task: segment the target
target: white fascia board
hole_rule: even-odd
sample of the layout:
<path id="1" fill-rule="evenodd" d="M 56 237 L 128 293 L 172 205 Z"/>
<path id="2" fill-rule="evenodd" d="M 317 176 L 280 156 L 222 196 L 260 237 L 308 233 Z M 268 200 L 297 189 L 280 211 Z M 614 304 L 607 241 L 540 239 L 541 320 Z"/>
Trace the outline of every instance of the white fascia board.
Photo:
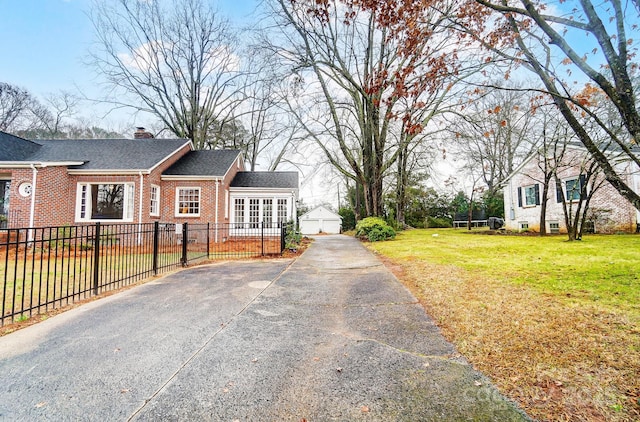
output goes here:
<path id="1" fill-rule="evenodd" d="M 241 160 L 242 153 L 239 151 L 231 165 L 226 171 L 220 180 L 224 180 L 229 174 L 232 168 L 235 166 L 236 162 L 238 162 L 240 169 L 237 171 L 245 171 L 244 168 L 244 161 Z"/>
<path id="2" fill-rule="evenodd" d="M 185 147 L 186 144 L 190 145 L 190 150 L 193 151 L 194 149 L 193 143 L 189 140 L 183 144 L 178 148 L 172 152 L 153 166 L 149 169 L 149 173 L 150 172 L 154 170 L 168 160 L 178 153 L 181 149 Z"/>
<path id="3" fill-rule="evenodd" d="M 90 176 L 113 175 L 132 175 L 149 174 L 151 170 L 145 169 L 94 169 L 90 170 L 84 169 L 69 169 L 68 172 L 71 175 L 86 175 Z"/>
<path id="4" fill-rule="evenodd" d="M 0 162 L 0 168 L 32 168 L 32 166 L 39 168 L 51 167 L 62 166 L 75 166 L 84 164 L 84 162 L 79 162 L 71 161 L 67 162 L 63 161 L 59 162 L 26 162 L 22 161 L 18 162 Z"/>
<path id="5" fill-rule="evenodd" d="M 249 187 L 230 187 L 229 190 L 232 193 L 240 193 L 244 194 L 251 193 L 259 195 L 266 194 L 276 194 L 289 195 L 294 194 L 297 198 L 298 189 L 292 188 L 271 188 Z"/>
<path id="6" fill-rule="evenodd" d="M 222 180 L 222 178 L 218 176 L 209 176 L 187 175 L 161 175 L 161 180 L 174 181 L 211 181 Z"/>

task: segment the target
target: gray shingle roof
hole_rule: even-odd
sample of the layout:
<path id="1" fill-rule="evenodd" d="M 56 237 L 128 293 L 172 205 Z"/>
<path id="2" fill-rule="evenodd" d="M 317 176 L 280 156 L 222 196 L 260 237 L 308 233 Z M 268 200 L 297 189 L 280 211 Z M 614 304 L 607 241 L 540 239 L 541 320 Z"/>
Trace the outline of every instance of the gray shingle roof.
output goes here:
<path id="1" fill-rule="evenodd" d="M 199 150 L 197 151 L 191 151 L 180 159 L 162 174 L 166 175 L 197 176 L 204 176 L 223 177 L 227 172 L 241 152 L 237 150 Z"/>
<path id="2" fill-rule="evenodd" d="M 41 147 L 40 145 L 34 142 L 0 131 L 0 161 L 22 161 Z"/>
<path id="3" fill-rule="evenodd" d="M 152 168 L 188 142 L 186 139 L 88 139 L 84 140 L 38 140 L 39 147 L 28 154 L 24 155 L 20 161 L 31 162 L 66 162 L 70 161 L 85 162 L 81 165 L 69 167 L 73 169 L 92 170 L 147 170 Z M 0 155 L 0 161 L 5 161 L 4 157 Z"/>
<path id="4" fill-rule="evenodd" d="M 295 189 L 299 189 L 298 180 L 298 172 L 238 172 L 231 183 L 231 187 L 272 188 Z"/>

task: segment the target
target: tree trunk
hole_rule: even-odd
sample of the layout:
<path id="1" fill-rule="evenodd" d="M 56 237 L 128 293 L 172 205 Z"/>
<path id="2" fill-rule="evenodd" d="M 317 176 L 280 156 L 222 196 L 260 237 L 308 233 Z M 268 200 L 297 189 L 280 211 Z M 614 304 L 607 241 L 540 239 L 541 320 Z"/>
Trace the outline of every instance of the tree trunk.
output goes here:
<path id="1" fill-rule="evenodd" d="M 541 210 L 539 224 L 539 236 L 544 236 L 547 234 L 546 229 L 546 216 L 548 200 L 548 196 L 549 186 L 552 175 L 549 171 L 545 175 L 542 194 L 541 203 Z"/>

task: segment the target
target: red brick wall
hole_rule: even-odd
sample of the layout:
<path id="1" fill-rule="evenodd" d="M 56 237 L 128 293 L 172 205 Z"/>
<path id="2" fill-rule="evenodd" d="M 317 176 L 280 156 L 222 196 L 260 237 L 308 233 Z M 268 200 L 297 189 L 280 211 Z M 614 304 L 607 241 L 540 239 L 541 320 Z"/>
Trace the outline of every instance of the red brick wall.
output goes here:
<path id="1" fill-rule="evenodd" d="M 236 173 L 243 168 L 241 163 L 236 162 L 222 181 L 205 180 L 185 181 L 176 181 L 162 180 L 161 176 L 164 171 L 190 150 L 190 145 L 186 145 L 172 157 L 147 174 L 142 176 L 142 222 L 162 221 L 167 222 L 224 223 L 230 221 L 225 216 L 225 208 L 229 206 L 226 193 Z M 36 191 L 35 226 L 54 226 L 80 223 L 75 220 L 76 203 L 78 183 L 131 183 L 135 185 L 133 222 L 138 223 L 140 215 L 140 175 L 69 175 L 67 167 L 48 167 L 38 169 Z M 20 183 L 32 181 L 33 169 L 28 168 L 11 170 L 10 212 L 17 212 L 14 227 L 27 227 L 29 223 L 31 197 L 23 197 L 17 192 Z M 200 217 L 175 217 L 176 197 L 177 187 L 201 187 Z M 151 184 L 160 186 L 160 216 L 150 216 Z"/>
<path id="2" fill-rule="evenodd" d="M 159 182 L 152 182 L 161 185 L 161 204 L 160 221 L 167 222 L 175 222 L 212 223 L 228 223 L 229 219 L 225 217 L 225 207 L 229 208 L 226 199 L 229 186 L 238 171 L 242 169 L 242 164 L 236 161 L 222 181 L 204 180 L 185 180 L 181 181 L 175 180 L 166 180 Z M 176 196 L 178 187 L 201 187 L 200 208 L 200 217 L 190 217 L 184 216 L 176 217 Z M 218 208 L 216 211 L 216 184 L 218 185 L 217 190 L 217 202 Z"/>

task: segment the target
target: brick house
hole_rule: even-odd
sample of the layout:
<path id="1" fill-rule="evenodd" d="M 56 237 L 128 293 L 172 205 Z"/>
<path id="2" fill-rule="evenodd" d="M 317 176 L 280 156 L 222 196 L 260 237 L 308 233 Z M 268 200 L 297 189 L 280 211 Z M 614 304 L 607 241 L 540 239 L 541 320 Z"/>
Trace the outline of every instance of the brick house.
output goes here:
<path id="1" fill-rule="evenodd" d="M 64 140 L 29 141 L 0 131 L 0 222 L 4 228 L 37 227 L 88 224 L 96 222 L 111 223 L 185 222 L 194 223 L 230 223 L 238 226 L 286 222 L 295 219 L 298 190 L 298 172 L 245 172 L 242 154 L 236 150 L 194 150 L 191 141 L 183 139 L 155 139 L 140 127 L 132 139 Z"/>
<path id="2" fill-rule="evenodd" d="M 538 232 L 539 228 L 544 177 L 541 168 L 544 158 L 541 152 L 536 152 L 526 159 L 504 182 L 505 229 L 516 231 L 528 230 Z M 563 210 L 563 200 L 572 202 L 572 210 L 575 210 L 578 202 L 583 201 L 580 194 L 581 188 L 585 183 L 585 163 L 589 162 L 587 153 L 583 146 L 571 145 L 567 147 L 562 160 L 557 166 L 557 175 L 560 183 L 556 184 L 555 177 L 551 179 L 547 198 L 546 227 L 547 233 L 567 233 Z M 589 210 L 587 214 L 587 222 L 594 231 L 602 233 L 623 232 L 636 232 L 640 226 L 640 212 L 599 175 L 595 180 L 599 186 L 593 193 L 589 202 Z M 614 165 L 619 174 L 623 175 L 625 182 L 636 192 L 640 192 L 640 172 L 638 166 L 629 160 L 613 160 Z M 590 193 L 595 184 L 592 177 L 586 190 Z"/>

